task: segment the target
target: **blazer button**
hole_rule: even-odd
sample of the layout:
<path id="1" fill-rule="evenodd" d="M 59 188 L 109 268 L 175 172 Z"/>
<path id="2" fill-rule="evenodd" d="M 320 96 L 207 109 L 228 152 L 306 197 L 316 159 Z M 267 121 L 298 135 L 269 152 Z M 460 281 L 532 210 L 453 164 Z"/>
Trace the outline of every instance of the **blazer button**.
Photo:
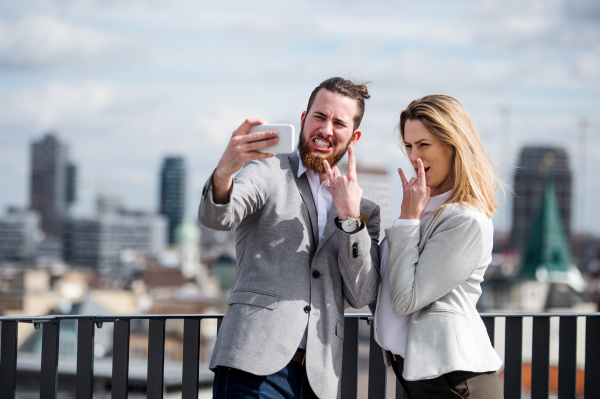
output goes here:
<path id="1" fill-rule="evenodd" d="M 358 249 L 358 243 L 354 243 L 352 246 L 353 249 L 356 250 Z"/>
<path id="2" fill-rule="evenodd" d="M 311 307 L 310 306 L 306 306 L 304 309 L 305 313 L 309 313 L 311 311 Z"/>
<path id="3" fill-rule="evenodd" d="M 312 277 L 315 278 L 315 279 L 320 277 L 320 272 L 316 270 L 312 272 Z"/>

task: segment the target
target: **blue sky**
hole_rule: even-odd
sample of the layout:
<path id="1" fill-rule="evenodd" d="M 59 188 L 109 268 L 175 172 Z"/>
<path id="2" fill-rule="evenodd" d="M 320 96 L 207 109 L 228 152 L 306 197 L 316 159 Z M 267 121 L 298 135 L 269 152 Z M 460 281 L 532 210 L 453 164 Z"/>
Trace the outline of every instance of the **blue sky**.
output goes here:
<path id="1" fill-rule="evenodd" d="M 472 115 L 487 148 L 502 174 L 510 179 L 521 146 L 534 144 L 563 146 L 569 151 L 574 178 L 574 229 L 600 233 L 600 211 L 595 205 L 600 185 L 600 119 L 600 2 L 585 0 L 369 1 L 224 1 L 220 2 L 139 0 L 55 1 L 22 0 L 0 4 L 0 207 L 28 204 L 29 144 L 51 128 L 70 146 L 71 156 L 80 169 L 79 200 L 74 210 L 79 215 L 93 213 L 93 200 L 98 193 L 121 197 L 128 207 L 152 210 L 157 208 L 158 176 L 162 156 L 176 154 L 186 156 L 189 172 L 188 215 L 193 218 L 203 182 L 214 168 L 233 130 L 247 117 L 261 117 L 272 123 L 291 123 L 299 127 L 300 115 L 314 86 L 333 75 L 370 81 L 371 95 L 362 124 L 363 136 L 356 148 L 359 163 L 383 166 L 392 172 L 394 214 L 400 210 L 401 192 L 395 169 L 409 165 L 400 151 L 396 128 L 399 112 L 413 99 L 432 92 L 452 95 L 463 102 Z M 578 154 L 579 121 L 584 116 L 588 122 L 585 166 Z M 495 217 L 496 229 L 507 229 L 510 200 Z M 510 110 L 509 124 L 502 120 L 502 107 Z M 580 176 L 584 169 L 585 187 Z M 582 195 L 585 215 L 581 213 Z"/>

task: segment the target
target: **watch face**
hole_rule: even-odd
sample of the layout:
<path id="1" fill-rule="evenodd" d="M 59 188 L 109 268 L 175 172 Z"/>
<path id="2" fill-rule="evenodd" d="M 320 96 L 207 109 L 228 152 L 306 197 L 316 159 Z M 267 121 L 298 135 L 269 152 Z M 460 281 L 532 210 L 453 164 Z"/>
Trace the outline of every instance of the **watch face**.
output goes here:
<path id="1" fill-rule="evenodd" d="M 347 232 L 351 232 L 356 230 L 358 226 L 358 222 L 354 219 L 349 218 L 344 220 L 341 225 L 342 229 Z"/>

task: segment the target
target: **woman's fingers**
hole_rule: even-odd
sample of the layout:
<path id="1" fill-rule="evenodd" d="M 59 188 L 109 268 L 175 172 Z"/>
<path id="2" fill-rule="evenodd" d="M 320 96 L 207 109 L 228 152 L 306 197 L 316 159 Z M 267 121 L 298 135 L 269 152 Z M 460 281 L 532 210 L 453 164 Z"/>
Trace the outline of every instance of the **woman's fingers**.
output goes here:
<path id="1" fill-rule="evenodd" d="M 417 175 L 419 186 L 420 188 L 425 189 L 426 187 L 426 180 L 424 168 L 422 160 L 419 157 L 417 160 L 418 177 Z"/>
<path id="2" fill-rule="evenodd" d="M 402 169 L 403 168 L 398 168 L 398 172 L 400 176 L 402 184 L 403 189 L 406 189 L 408 182 L 406 178 Z"/>

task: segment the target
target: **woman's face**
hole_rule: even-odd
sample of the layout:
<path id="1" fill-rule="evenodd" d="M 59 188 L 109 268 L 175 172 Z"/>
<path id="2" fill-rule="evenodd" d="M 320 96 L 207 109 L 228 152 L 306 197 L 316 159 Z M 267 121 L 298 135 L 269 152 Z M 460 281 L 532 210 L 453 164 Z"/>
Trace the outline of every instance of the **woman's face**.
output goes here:
<path id="1" fill-rule="evenodd" d="M 422 122 L 418 119 L 406 120 L 404 131 L 404 144 L 411 163 L 417 174 L 417 158 L 422 160 L 426 175 L 426 183 L 430 190 L 431 197 L 439 195 L 451 190 L 453 187 L 453 183 L 450 177 L 453 165 L 454 148 L 438 139 L 434 134 L 430 132 Z"/>

